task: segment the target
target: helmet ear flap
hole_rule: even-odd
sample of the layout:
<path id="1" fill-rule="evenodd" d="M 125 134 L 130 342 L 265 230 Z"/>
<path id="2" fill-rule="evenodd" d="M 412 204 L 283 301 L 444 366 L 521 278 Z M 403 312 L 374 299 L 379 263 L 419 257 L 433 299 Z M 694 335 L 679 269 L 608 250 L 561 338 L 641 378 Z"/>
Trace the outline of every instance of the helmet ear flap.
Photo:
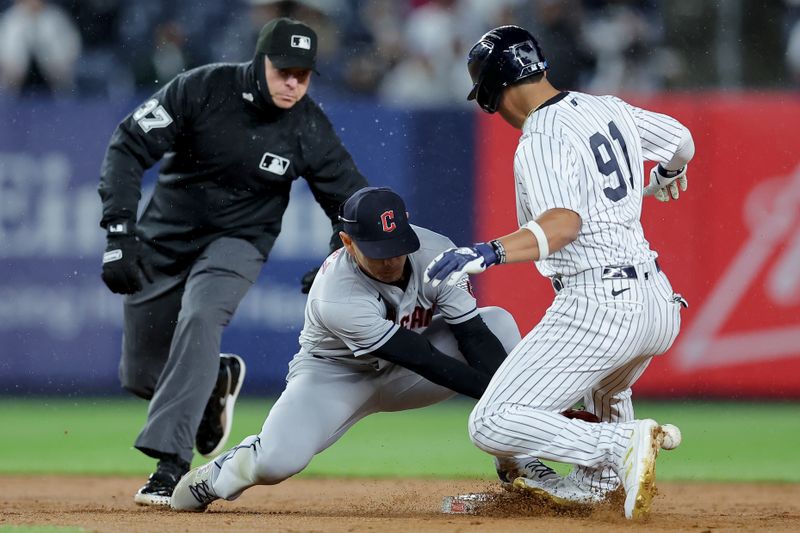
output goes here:
<path id="1" fill-rule="evenodd" d="M 492 114 L 496 112 L 498 107 L 503 87 L 495 88 L 489 86 L 492 84 L 486 83 L 482 83 L 478 88 L 475 99 L 481 108 L 486 112 Z"/>
<path id="2" fill-rule="evenodd" d="M 502 68 L 505 60 L 502 55 L 492 54 L 490 48 L 490 53 L 483 57 L 478 65 L 471 65 L 474 71 L 473 79 L 477 78 L 477 82 L 474 87 L 468 98 L 474 99 L 485 112 L 490 113 L 495 113 L 498 107 L 501 94 L 506 84 L 503 83 L 502 72 Z"/>

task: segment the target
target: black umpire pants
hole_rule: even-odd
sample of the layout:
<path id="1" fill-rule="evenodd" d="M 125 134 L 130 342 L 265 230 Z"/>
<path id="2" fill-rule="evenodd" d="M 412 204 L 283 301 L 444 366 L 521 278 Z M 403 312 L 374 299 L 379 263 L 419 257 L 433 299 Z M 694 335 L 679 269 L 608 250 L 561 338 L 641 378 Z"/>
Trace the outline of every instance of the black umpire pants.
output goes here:
<path id="1" fill-rule="evenodd" d="M 192 460 L 195 437 L 204 409 L 218 376 L 220 347 L 223 328 L 228 325 L 239 303 L 256 279 L 266 259 L 250 242 L 240 239 L 222 237 L 212 242 L 189 268 L 175 276 L 148 270 L 153 282 L 145 280 L 143 290 L 124 299 L 123 347 L 119 371 L 122 387 L 150 401 L 146 423 L 135 441 L 135 447 L 147 455 L 158 458 L 165 454 L 173 454 L 188 462 Z"/>

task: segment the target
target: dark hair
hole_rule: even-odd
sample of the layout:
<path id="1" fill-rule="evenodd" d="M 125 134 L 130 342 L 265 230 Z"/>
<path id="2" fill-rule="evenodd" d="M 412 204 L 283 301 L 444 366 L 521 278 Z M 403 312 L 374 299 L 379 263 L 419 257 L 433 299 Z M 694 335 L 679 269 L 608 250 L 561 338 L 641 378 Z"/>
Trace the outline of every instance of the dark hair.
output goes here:
<path id="1" fill-rule="evenodd" d="M 516 82 L 511 84 L 510 86 L 527 84 L 531 84 L 540 82 L 545 76 L 545 72 L 541 72 L 522 79 Z"/>

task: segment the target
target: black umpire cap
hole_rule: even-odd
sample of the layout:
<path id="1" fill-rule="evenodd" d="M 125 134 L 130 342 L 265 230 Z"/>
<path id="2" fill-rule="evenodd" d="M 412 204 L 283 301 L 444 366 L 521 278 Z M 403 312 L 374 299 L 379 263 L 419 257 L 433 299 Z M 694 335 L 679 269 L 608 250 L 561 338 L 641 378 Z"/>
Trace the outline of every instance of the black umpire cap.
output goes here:
<path id="1" fill-rule="evenodd" d="M 387 259 L 413 253 L 420 248 L 419 240 L 409 223 L 405 204 L 399 195 L 387 187 L 366 187 L 357 191 L 340 206 L 339 220 L 343 222 L 344 230 L 357 244 L 360 251 L 369 259 Z"/>
<path id="2" fill-rule="evenodd" d="M 278 18 L 272 20 L 263 26 L 259 34 L 256 49 L 256 54 L 266 54 L 274 66 L 279 69 L 292 68 L 314 69 L 316 64 L 317 40 L 317 33 L 307 25 L 299 21 L 288 18 Z"/>

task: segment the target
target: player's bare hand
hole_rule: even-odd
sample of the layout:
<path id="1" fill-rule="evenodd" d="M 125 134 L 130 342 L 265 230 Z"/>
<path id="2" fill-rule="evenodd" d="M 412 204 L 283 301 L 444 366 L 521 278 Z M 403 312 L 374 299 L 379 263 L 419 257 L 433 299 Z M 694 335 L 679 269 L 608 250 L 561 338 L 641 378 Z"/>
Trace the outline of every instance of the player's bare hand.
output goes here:
<path id="1" fill-rule="evenodd" d="M 678 200 L 681 191 L 686 191 L 688 185 L 686 173 L 688 165 L 676 171 L 669 171 L 665 169 L 659 164 L 654 167 L 651 171 L 649 184 L 643 191 L 644 196 L 653 196 L 658 200 L 662 202 L 667 202 L 671 199 Z"/>
<path id="2" fill-rule="evenodd" d="M 442 281 L 446 281 L 448 285 L 455 285 L 466 274 L 477 274 L 483 272 L 490 266 L 497 263 L 497 257 L 491 245 L 483 242 L 470 247 L 451 248 L 436 256 L 427 267 L 424 276 L 424 281 L 436 288 Z"/>

